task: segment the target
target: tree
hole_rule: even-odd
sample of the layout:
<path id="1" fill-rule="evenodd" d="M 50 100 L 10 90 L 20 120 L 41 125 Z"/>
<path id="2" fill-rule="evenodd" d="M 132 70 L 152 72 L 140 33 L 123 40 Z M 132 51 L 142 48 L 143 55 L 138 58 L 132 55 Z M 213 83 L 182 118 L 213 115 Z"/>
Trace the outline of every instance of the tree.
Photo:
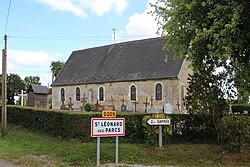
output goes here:
<path id="1" fill-rule="evenodd" d="M 250 21 L 250 7 L 249 9 L 250 1 L 248 0 L 202 0 L 198 1 L 188 0 L 158 0 L 158 3 L 151 5 L 155 7 L 154 12 L 162 28 L 162 33 L 168 40 L 168 41 L 164 48 L 167 49 L 173 49 L 175 55 L 191 60 L 194 71 L 199 71 L 204 63 L 207 63 L 205 58 L 210 57 L 216 59 L 220 62 L 213 66 L 214 70 L 222 67 L 226 70 L 227 74 L 223 80 L 233 81 L 232 83 L 239 89 L 250 96 L 250 75 L 248 75 L 250 70 L 250 33 L 249 29 Z M 238 82 L 239 77 L 242 79 Z"/>
<path id="2" fill-rule="evenodd" d="M 51 67 L 52 75 L 52 82 L 54 79 L 54 77 L 55 79 L 64 65 L 64 62 L 60 61 L 52 61 L 51 64 L 50 69 Z"/>
<path id="3" fill-rule="evenodd" d="M 7 104 L 15 104 L 15 101 L 14 96 L 21 92 L 21 90 L 24 90 L 25 89 L 25 85 L 24 82 L 19 75 L 15 74 L 11 74 L 7 75 Z"/>
<path id="4" fill-rule="evenodd" d="M 28 76 L 30 77 L 25 77 L 24 80 L 25 86 L 25 90 L 28 90 L 30 85 L 33 84 L 41 85 L 40 81 L 40 77 L 36 76 Z"/>
<path id="5" fill-rule="evenodd" d="M 185 97 L 186 101 L 186 108 L 189 114 L 192 116 L 192 114 L 199 114 L 208 116 L 210 119 L 206 120 L 203 124 L 205 128 L 214 131 L 219 142 L 220 136 L 220 123 L 221 119 L 226 112 L 226 101 L 224 97 L 224 94 L 220 88 L 224 82 L 221 82 L 221 78 L 223 78 L 223 74 L 217 75 L 210 72 L 213 68 L 211 64 L 215 64 L 213 59 L 208 59 L 206 64 L 203 64 L 199 71 L 195 71 L 190 77 L 188 81 L 189 87 L 188 86 L 187 96 Z"/>
<path id="6" fill-rule="evenodd" d="M 158 3 L 151 5 L 155 7 L 154 13 L 161 27 L 162 34 L 168 40 L 164 49 L 173 51 L 176 56 L 190 60 L 194 73 L 190 76 L 188 94 L 186 98 L 186 106 L 189 113 L 207 114 L 210 118 L 210 122 L 216 130 L 218 139 L 219 139 L 219 128 L 225 105 L 225 96 L 229 99 L 232 97 L 234 89 L 232 85 L 237 88 L 239 97 L 244 101 L 246 96 L 250 96 L 250 77 L 249 73 L 250 69 L 250 33 L 249 29 L 250 21 L 250 17 L 249 0 L 202 0 L 198 1 L 188 0 L 158 0 Z M 217 69 L 224 69 L 219 73 Z"/>

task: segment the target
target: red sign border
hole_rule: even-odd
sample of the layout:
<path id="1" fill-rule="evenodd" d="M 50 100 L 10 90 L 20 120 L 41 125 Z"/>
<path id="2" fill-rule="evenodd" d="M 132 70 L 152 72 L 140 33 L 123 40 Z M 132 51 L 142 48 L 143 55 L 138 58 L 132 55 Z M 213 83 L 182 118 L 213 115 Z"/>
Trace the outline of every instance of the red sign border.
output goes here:
<path id="1" fill-rule="evenodd" d="M 110 137 L 121 136 L 125 136 L 125 118 L 91 118 L 91 137 Z M 94 120 L 122 120 L 124 125 L 123 128 L 123 134 L 106 134 L 94 135 L 93 132 L 93 126 L 92 126 L 94 122 Z"/>

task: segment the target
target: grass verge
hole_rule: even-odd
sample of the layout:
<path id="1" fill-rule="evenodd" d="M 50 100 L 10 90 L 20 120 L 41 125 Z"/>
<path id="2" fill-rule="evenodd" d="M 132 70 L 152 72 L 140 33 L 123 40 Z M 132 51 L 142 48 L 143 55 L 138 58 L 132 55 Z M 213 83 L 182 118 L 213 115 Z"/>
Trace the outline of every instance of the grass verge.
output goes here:
<path id="1" fill-rule="evenodd" d="M 6 159 L 18 164 L 39 167 L 45 166 L 54 167 L 79 166 L 96 166 L 96 143 L 82 143 L 78 141 L 68 140 L 46 136 L 26 130 L 16 126 L 11 126 L 6 137 L 0 139 L 0 155 Z M 222 166 L 220 167 L 229 166 L 250 166 L 250 146 L 246 146 L 243 152 L 239 154 L 231 154 L 222 150 L 220 146 L 212 144 L 170 144 L 161 149 L 157 147 L 148 147 L 144 145 L 135 144 L 119 143 L 119 163 L 126 164 L 160 165 L 165 166 L 169 165 L 178 166 Z M 101 138 L 101 164 L 114 163 L 115 159 L 115 143 L 105 141 L 103 144 Z"/>

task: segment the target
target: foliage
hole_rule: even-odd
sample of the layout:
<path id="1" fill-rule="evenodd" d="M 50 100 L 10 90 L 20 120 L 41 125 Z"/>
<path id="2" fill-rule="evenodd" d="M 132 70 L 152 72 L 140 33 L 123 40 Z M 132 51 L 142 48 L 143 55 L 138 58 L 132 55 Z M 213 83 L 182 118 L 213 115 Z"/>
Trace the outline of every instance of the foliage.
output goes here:
<path id="1" fill-rule="evenodd" d="M 60 71 L 63 67 L 64 66 L 64 62 L 60 61 L 52 61 L 50 66 L 52 73 L 53 76 L 52 76 L 54 80 L 54 76 L 56 78 Z"/>
<path id="2" fill-rule="evenodd" d="M 175 55 L 184 58 L 186 58 L 191 61 L 194 71 L 199 71 L 202 67 L 204 63 L 207 63 L 207 57 L 218 61 L 219 63 L 213 64 L 213 69 L 211 73 L 216 69 L 223 67 L 226 75 L 223 79 L 230 82 L 234 79 L 234 85 L 241 91 L 237 93 L 243 92 L 248 95 L 250 94 L 250 77 L 249 73 L 250 69 L 250 34 L 249 30 L 250 18 L 250 10 L 248 7 L 250 4 L 249 0 L 229 0 L 231 1 L 225 0 L 203 0 L 199 1 L 183 0 L 158 0 L 158 2 L 152 5 L 155 9 L 154 13 L 156 16 L 162 29 L 162 33 L 168 40 L 164 48 L 165 49 L 173 49 Z M 227 87 L 232 91 L 233 87 Z"/>
<path id="3" fill-rule="evenodd" d="M 236 152 L 241 152 L 243 144 L 247 142 L 250 138 L 250 117 L 243 115 L 238 115 L 230 114 L 232 115 L 224 116 L 222 119 L 220 127 L 221 133 L 221 137 L 223 142 L 225 142 L 225 143 L 231 151 Z"/>
<path id="4" fill-rule="evenodd" d="M 15 74 L 11 74 L 7 75 L 7 104 L 14 104 L 15 101 L 14 96 L 21 92 L 21 90 L 24 90 L 25 86 L 24 82 L 23 81 L 19 75 Z"/>
<path id="5" fill-rule="evenodd" d="M 227 104 L 224 98 L 224 94 L 220 88 L 223 87 L 223 83 L 220 78 L 224 77 L 223 76 L 216 74 L 214 74 L 209 71 L 213 70 L 213 63 L 211 62 L 215 60 L 207 60 L 208 64 L 204 64 L 202 68 L 201 67 L 199 71 L 196 71 L 189 77 L 188 82 L 189 86 L 187 89 L 187 95 L 185 98 L 186 104 L 186 108 L 191 117 L 194 114 L 198 114 L 205 115 L 209 118 L 208 123 L 204 124 L 205 125 L 210 127 L 212 125 L 216 131 L 217 133 L 217 138 L 219 141 L 219 127 L 220 121 L 223 116 L 225 113 Z"/>
<path id="6" fill-rule="evenodd" d="M 97 117 L 101 117 L 101 112 L 75 112 L 55 110 L 48 110 L 35 108 L 14 106 L 8 106 L 7 118 L 9 123 L 21 126 L 25 128 L 47 134 L 53 136 L 72 139 L 78 139 L 83 141 L 87 141 L 91 140 L 90 134 L 91 126 L 91 118 Z M 207 140 L 214 140 L 215 135 L 215 131 L 212 126 L 209 126 L 209 119 L 207 115 L 200 115 L 196 114 L 192 116 L 185 114 L 172 114 L 168 115 L 171 119 L 171 123 L 172 131 L 168 128 L 164 128 L 163 137 L 164 135 L 167 142 L 170 136 L 170 141 L 195 142 L 203 142 Z M 138 113 L 128 113 L 118 112 L 117 117 L 125 118 L 126 126 L 126 136 L 121 138 L 121 142 L 138 143 L 142 143 L 149 142 L 150 135 L 148 136 L 149 133 L 147 127 L 143 126 L 143 119 L 145 116 L 149 116 L 152 114 Z M 152 140 L 155 141 L 156 139 Z M 145 125 L 145 119 L 144 122 Z M 157 133 L 157 127 L 156 130 Z"/>
<path id="7" fill-rule="evenodd" d="M 40 81 L 40 77 L 36 76 L 28 76 L 30 77 L 26 77 L 24 78 L 25 88 L 26 92 L 28 90 L 31 84 L 41 85 Z"/>
<path id="8" fill-rule="evenodd" d="M 101 112 L 79 112 L 79 113 L 67 111 L 58 111 L 41 109 L 28 107 L 8 106 L 8 110 L 7 114 L 8 122 L 17 125 L 19 125 L 25 128 L 47 134 L 53 136 L 61 137 L 65 138 L 76 139 L 87 141 L 91 140 L 90 132 L 91 130 L 91 118 L 97 117 L 101 117 Z M 124 139 L 125 142 L 143 142 L 144 140 L 143 126 L 142 126 L 141 122 L 143 115 L 141 114 L 136 115 L 132 114 L 125 114 L 123 115 L 117 114 L 117 117 L 122 117 L 126 119 L 126 136 Z"/>
<path id="9" fill-rule="evenodd" d="M 250 114 L 250 104 L 234 104 L 233 103 L 232 108 L 233 113 L 239 113 L 244 114 L 244 111 L 247 111 L 249 116 Z"/>
<path id="10" fill-rule="evenodd" d="M 86 103 L 84 107 L 85 111 L 91 111 L 92 107 L 90 103 Z"/>
<path id="11" fill-rule="evenodd" d="M 171 142 L 198 143 L 208 142 L 215 141 L 216 137 L 217 137 L 215 127 L 210 123 L 209 119 L 210 121 L 209 115 L 205 114 L 172 114 L 168 116 L 172 117 L 171 118 L 172 131 Z"/>

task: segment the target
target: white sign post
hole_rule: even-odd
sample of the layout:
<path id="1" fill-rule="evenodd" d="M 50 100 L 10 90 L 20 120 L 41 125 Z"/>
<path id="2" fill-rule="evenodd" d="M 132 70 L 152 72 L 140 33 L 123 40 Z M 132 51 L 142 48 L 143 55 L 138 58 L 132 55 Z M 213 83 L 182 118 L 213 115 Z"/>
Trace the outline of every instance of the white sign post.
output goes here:
<path id="1" fill-rule="evenodd" d="M 170 125 L 170 119 L 166 118 L 162 119 L 150 119 L 146 122 L 150 125 L 158 125 L 159 127 L 159 146 L 161 149 L 162 145 L 162 125 Z"/>
<path id="2" fill-rule="evenodd" d="M 91 121 L 91 137 L 97 137 L 97 166 L 101 165 L 100 164 L 100 137 L 109 137 L 116 136 L 116 164 L 118 164 L 118 136 L 125 136 L 125 118 L 92 118 Z"/>

